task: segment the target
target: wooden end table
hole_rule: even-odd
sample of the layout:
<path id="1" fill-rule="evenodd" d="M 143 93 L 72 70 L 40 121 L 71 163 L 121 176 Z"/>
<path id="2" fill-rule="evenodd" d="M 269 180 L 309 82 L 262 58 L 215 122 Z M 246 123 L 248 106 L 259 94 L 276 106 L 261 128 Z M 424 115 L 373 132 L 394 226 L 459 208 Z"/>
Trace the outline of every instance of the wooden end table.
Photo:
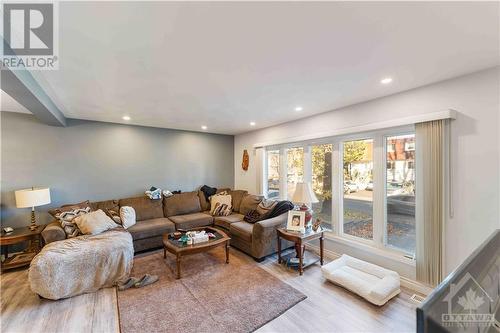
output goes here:
<path id="1" fill-rule="evenodd" d="M 189 231 L 197 231 L 204 230 L 214 234 L 216 237 L 205 242 L 194 244 L 185 244 L 177 240 L 169 238 L 169 233 L 163 235 L 164 253 L 164 258 L 166 258 L 167 251 L 175 255 L 176 257 L 177 279 L 181 279 L 181 258 L 184 256 L 208 251 L 216 247 L 225 247 L 226 263 L 229 264 L 229 252 L 230 238 L 227 234 L 220 230 L 212 227 L 201 227 L 199 228 L 190 229 Z"/>
<path id="2" fill-rule="evenodd" d="M 309 230 L 304 233 L 294 231 L 290 231 L 284 228 L 279 228 L 277 231 L 278 257 L 278 263 L 282 263 L 286 258 L 281 256 L 281 238 L 295 243 L 295 247 L 296 253 L 295 257 L 299 259 L 299 263 L 298 270 L 300 275 L 303 275 L 303 269 L 319 261 L 321 265 L 323 265 L 324 251 L 324 229 L 315 231 Z M 319 238 L 320 244 L 320 253 L 319 257 L 315 255 L 306 255 L 306 243 Z M 293 254 L 285 256 L 289 258 L 295 255 Z"/>
<path id="3" fill-rule="evenodd" d="M 41 250 L 43 241 L 41 235 L 41 233 L 47 224 L 38 225 L 38 227 L 34 230 L 30 230 L 29 227 L 16 228 L 13 232 L 7 234 L 2 231 L 0 237 L 0 245 L 5 259 L 1 264 L 1 269 L 2 271 L 19 267 L 28 266 L 35 255 Z M 26 241 L 30 242 L 28 248 L 23 252 L 15 254 L 9 257 L 8 246 L 20 243 Z"/>

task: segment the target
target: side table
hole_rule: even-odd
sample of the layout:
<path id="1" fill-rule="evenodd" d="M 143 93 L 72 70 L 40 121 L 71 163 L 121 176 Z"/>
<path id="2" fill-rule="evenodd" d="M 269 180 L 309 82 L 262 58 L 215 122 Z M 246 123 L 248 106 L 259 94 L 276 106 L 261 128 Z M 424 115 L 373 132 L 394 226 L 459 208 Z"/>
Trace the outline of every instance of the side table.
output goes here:
<path id="1" fill-rule="evenodd" d="M 41 233 L 47 224 L 42 225 L 38 225 L 38 228 L 34 230 L 30 230 L 29 227 L 23 227 L 14 229 L 14 231 L 8 234 L 2 232 L 0 236 L 0 246 L 5 259 L 1 262 L 1 269 L 2 271 L 29 265 L 34 256 L 41 250 L 42 242 Z M 9 257 L 9 251 L 8 246 L 20 243 L 25 241 L 29 242 L 28 248 L 23 252 L 14 254 Z"/>
<path id="2" fill-rule="evenodd" d="M 323 265 L 324 249 L 323 241 L 324 241 L 324 230 L 320 230 L 316 231 L 310 230 L 303 233 L 295 231 L 290 231 L 280 227 L 277 231 L 278 257 L 278 263 L 281 263 L 285 260 L 290 259 L 290 257 L 295 256 L 293 253 L 284 257 L 281 256 L 281 238 L 295 243 L 296 255 L 299 260 L 298 270 L 300 275 L 302 275 L 304 268 L 309 266 L 319 261 L 321 265 Z M 320 244 L 320 254 L 319 258 L 315 255 L 310 256 L 306 254 L 306 243 L 319 238 Z"/>

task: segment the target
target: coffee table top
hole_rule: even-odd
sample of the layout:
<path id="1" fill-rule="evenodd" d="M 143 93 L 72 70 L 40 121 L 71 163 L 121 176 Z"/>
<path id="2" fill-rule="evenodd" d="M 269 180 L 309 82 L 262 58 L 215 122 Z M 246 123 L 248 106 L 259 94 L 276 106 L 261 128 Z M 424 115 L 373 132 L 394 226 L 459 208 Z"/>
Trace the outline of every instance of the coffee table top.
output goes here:
<path id="1" fill-rule="evenodd" d="M 230 237 L 224 232 L 218 229 L 211 227 L 192 228 L 188 231 L 199 231 L 204 230 L 213 233 L 215 237 L 208 240 L 208 241 L 195 244 L 186 244 L 180 241 L 175 239 L 169 238 L 169 234 L 163 234 L 163 243 L 168 250 L 172 252 L 198 252 L 198 251 L 206 248 L 207 250 L 212 247 L 220 244 L 230 240 Z"/>

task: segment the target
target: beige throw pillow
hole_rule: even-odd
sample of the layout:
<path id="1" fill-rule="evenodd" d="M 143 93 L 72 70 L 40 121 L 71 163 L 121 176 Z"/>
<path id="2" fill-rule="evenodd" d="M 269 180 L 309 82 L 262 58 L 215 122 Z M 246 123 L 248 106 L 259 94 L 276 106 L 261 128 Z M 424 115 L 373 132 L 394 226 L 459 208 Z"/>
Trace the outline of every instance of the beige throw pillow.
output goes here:
<path id="1" fill-rule="evenodd" d="M 126 229 L 136 224 L 136 215 L 135 210 L 133 207 L 129 206 L 122 206 L 120 209 L 120 217 L 122 224 L 122 226 Z"/>
<path id="2" fill-rule="evenodd" d="M 112 229 L 118 227 L 116 223 L 100 209 L 99 210 L 78 216 L 74 220 L 79 229 L 83 234 L 90 235 L 94 235 L 99 234 L 107 230 Z"/>
<path id="3" fill-rule="evenodd" d="M 210 197 L 211 205 L 211 210 L 210 212 L 212 216 L 227 216 L 231 214 L 232 210 L 232 199 L 231 195 L 224 194 L 227 192 L 222 192 L 224 193 L 214 195 Z"/>

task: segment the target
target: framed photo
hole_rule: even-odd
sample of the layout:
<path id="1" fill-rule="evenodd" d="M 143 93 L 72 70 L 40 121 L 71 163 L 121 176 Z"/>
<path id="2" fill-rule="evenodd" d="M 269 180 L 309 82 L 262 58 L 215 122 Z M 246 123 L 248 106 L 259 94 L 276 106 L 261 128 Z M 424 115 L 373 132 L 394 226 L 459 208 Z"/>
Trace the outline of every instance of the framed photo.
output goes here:
<path id="1" fill-rule="evenodd" d="M 287 229 L 287 230 L 298 231 L 305 231 L 305 211 L 301 211 L 291 210 L 288 212 Z"/>

